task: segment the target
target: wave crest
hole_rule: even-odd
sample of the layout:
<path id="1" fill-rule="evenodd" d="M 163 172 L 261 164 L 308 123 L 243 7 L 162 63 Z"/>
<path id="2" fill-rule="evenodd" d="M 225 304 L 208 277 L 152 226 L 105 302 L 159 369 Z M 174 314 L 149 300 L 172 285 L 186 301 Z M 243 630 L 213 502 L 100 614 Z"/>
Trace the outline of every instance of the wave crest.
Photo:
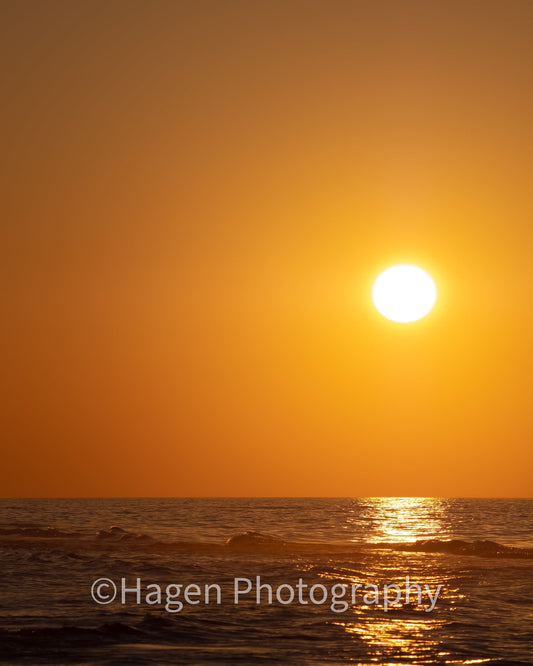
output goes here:
<path id="1" fill-rule="evenodd" d="M 279 538 L 257 532 L 247 531 L 230 537 L 225 543 L 226 547 L 235 550 L 244 550 L 257 549 L 261 550 L 268 549 L 278 549 L 287 545 L 286 542 Z"/>

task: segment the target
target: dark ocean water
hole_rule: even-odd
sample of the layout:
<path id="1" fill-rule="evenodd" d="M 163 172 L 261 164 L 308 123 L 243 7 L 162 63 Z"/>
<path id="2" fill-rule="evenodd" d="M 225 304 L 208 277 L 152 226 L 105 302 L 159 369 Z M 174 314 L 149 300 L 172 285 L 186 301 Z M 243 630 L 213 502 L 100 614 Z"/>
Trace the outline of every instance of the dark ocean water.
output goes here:
<path id="1" fill-rule="evenodd" d="M 533 500 L 384 498 L 298 499 L 169 499 L 0 499 L 0 662 L 12 664 L 444 664 L 533 664 Z M 111 601 L 114 584 L 118 595 Z"/>

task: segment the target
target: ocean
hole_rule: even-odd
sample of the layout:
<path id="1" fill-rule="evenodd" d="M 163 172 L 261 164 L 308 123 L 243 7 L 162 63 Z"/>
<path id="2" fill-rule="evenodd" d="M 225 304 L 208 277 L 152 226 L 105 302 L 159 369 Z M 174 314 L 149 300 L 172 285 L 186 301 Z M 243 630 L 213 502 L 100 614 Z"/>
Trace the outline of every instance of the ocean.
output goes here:
<path id="1" fill-rule="evenodd" d="M 533 664 L 533 499 L 362 498 L 133 498 L 125 499 L 0 499 L 0 662 L 11 664 L 300 664 Z"/>

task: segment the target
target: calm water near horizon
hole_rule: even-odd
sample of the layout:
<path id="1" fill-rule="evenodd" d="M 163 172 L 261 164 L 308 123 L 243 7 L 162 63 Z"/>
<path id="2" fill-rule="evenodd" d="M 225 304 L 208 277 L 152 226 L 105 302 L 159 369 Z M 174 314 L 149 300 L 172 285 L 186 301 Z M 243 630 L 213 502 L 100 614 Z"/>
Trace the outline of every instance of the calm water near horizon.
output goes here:
<path id="1" fill-rule="evenodd" d="M 1 566 L 0 663 L 99 664 L 474 664 L 533 664 L 533 499 L 351 498 L 130 498 L 126 499 L 0 499 L 0 560 Z M 104 605 L 109 588 L 93 588 L 94 581 L 105 578 L 117 585 L 117 598 Z M 406 584 L 418 585 L 422 596 L 405 597 Z M 172 601 L 167 608 L 166 586 L 174 584 Z M 161 591 L 161 599 L 146 596 L 148 587 Z M 121 603 L 121 585 L 127 589 Z"/>

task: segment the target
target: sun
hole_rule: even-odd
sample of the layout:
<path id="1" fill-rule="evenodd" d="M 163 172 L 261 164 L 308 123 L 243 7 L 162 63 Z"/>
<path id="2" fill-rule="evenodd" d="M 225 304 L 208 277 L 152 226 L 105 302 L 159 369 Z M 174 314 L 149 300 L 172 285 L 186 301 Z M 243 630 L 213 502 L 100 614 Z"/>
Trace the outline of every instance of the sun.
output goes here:
<path id="1" fill-rule="evenodd" d="M 436 301 L 437 295 L 436 285 L 428 273 L 422 269 L 413 265 L 401 264 L 389 268 L 380 274 L 373 285 L 372 298 L 376 308 L 383 316 L 390 320 L 401 323 L 407 323 L 415 321 L 424 317 L 431 311 Z"/>

